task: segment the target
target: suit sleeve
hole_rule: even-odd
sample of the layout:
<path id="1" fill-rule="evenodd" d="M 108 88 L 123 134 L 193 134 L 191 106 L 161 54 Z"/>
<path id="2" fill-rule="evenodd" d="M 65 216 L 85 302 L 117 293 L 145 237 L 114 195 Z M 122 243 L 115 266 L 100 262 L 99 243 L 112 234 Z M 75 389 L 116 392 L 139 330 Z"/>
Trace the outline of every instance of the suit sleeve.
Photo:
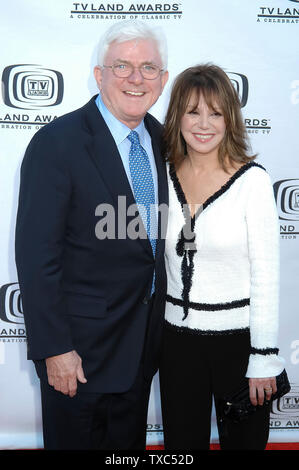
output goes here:
<path id="1" fill-rule="evenodd" d="M 254 378 L 277 376 L 284 369 L 284 361 L 278 354 L 279 350 L 277 346 L 279 318 L 279 240 L 278 219 L 271 181 L 269 176 L 263 169 L 257 169 L 249 189 L 249 195 L 246 213 L 246 217 L 248 237 L 248 245 L 250 264 L 251 287 L 250 296 L 250 326 L 251 352 L 246 376 Z"/>
<path id="2" fill-rule="evenodd" d="M 65 157 L 61 148 L 61 141 L 56 137 L 52 135 L 44 128 L 34 136 L 27 149 L 22 163 L 21 170 L 19 201 L 16 226 L 16 262 L 21 293 L 28 344 L 28 359 L 41 359 L 71 351 L 73 347 L 65 309 L 62 287 L 62 264 L 67 217 L 71 194 L 71 181 Z"/>

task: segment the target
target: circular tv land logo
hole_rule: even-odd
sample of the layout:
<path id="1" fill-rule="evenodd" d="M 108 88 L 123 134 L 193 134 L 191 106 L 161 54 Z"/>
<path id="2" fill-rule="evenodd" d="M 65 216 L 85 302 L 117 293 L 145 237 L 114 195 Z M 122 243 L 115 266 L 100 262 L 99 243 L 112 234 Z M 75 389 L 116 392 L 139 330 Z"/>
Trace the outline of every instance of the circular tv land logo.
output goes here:
<path id="1" fill-rule="evenodd" d="M 62 102 L 64 85 L 63 84 L 63 78 L 60 72 L 53 70 L 44 68 L 38 65 L 28 64 L 20 64 L 16 65 L 11 65 L 5 68 L 2 75 L 2 88 L 3 100 L 6 105 L 11 107 L 25 109 L 34 109 L 58 105 Z"/>
<path id="2" fill-rule="evenodd" d="M 0 289 L 0 319 L 5 322 L 19 324 L 24 324 L 24 319 L 22 305 L 21 295 L 19 285 L 18 283 L 11 283 L 3 285 Z"/>
<path id="3" fill-rule="evenodd" d="M 279 219 L 286 220 L 299 221 L 299 179 L 287 179 L 276 182 L 273 186 L 279 215 Z"/>
<path id="4" fill-rule="evenodd" d="M 272 404 L 271 414 L 278 415 L 286 415 L 289 417 L 299 417 L 299 386 L 295 384 L 292 384 L 290 392 L 282 397 L 278 399 L 273 401 Z"/>
<path id="5" fill-rule="evenodd" d="M 242 108 L 246 106 L 248 98 L 248 94 L 249 88 L 248 80 L 246 76 L 242 74 L 232 72 L 228 72 L 227 74 L 230 80 L 238 94 Z"/>

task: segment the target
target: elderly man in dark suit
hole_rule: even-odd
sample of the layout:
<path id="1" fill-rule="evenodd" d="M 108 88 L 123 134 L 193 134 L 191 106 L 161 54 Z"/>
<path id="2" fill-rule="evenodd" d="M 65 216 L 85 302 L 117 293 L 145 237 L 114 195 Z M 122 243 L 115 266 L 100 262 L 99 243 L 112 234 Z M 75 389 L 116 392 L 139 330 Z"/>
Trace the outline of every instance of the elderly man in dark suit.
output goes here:
<path id="1" fill-rule="evenodd" d="M 99 61 L 94 73 L 100 92 L 81 108 L 57 119 L 36 133 L 28 146 L 22 165 L 16 232 L 16 259 L 28 340 L 28 358 L 34 360 L 41 384 L 44 441 L 45 449 L 145 449 L 147 411 L 151 382 L 158 366 L 163 320 L 166 283 L 161 213 L 157 206 L 168 203 L 166 171 L 161 153 L 161 124 L 147 112 L 160 96 L 167 81 L 165 41 L 159 32 L 140 22 L 123 21 L 114 25 L 104 35 L 99 50 Z M 116 221 L 122 220 L 126 228 L 135 221 L 135 237 L 120 227 L 105 237 L 98 226 L 102 207 L 111 207 Z M 133 215 L 134 203 L 141 210 Z"/>

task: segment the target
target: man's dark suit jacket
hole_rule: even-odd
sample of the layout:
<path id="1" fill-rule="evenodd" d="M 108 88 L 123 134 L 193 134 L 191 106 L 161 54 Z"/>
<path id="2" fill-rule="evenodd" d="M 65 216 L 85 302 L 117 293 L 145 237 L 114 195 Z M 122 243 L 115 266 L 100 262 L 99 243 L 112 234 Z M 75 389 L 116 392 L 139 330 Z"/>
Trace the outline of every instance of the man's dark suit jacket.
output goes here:
<path id="1" fill-rule="evenodd" d="M 110 132 L 97 108 L 94 96 L 85 106 L 53 121 L 36 133 L 29 144 L 22 164 L 19 203 L 16 230 L 16 258 L 28 343 L 28 359 L 34 359 L 40 378 L 47 378 L 44 358 L 74 350 L 81 356 L 87 384 L 78 384 L 81 390 L 105 393 L 127 391 L 133 383 L 142 357 L 144 361 L 146 374 L 150 376 L 156 372 L 162 332 L 166 283 L 164 260 L 164 239 L 158 239 L 155 260 L 148 239 L 97 239 L 95 229 L 99 217 L 95 215 L 96 206 L 103 203 L 112 205 L 118 218 L 118 196 L 126 196 L 127 206 L 135 202 L 118 150 Z M 161 152 L 161 124 L 148 113 L 145 117 L 145 125 L 151 136 L 158 176 L 159 204 L 168 203 L 168 196 L 166 172 Z M 156 275 L 154 304 L 149 316 L 149 301 L 154 268 Z"/>

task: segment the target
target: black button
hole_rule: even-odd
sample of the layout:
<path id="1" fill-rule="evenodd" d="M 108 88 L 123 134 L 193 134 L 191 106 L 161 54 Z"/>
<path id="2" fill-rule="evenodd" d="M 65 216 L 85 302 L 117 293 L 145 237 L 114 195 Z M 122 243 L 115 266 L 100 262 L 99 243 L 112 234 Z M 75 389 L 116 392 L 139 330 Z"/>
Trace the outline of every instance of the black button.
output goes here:
<path id="1" fill-rule="evenodd" d="M 146 297 L 144 297 L 143 302 L 142 300 L 143 304 L 147 305 L 149 303 L 149 299 Z"/>

